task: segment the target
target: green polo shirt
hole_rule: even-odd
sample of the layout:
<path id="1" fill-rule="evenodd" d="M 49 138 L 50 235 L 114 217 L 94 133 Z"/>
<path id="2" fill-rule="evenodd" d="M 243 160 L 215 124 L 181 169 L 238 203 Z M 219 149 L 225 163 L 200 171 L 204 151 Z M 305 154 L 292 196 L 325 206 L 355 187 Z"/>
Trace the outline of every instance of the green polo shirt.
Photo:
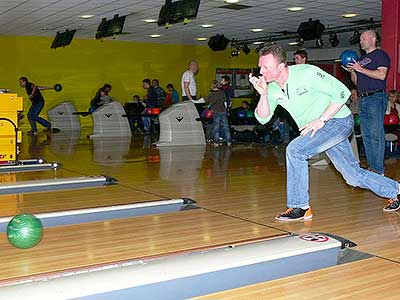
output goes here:
<path id="1" fill-rule="evenodd" d="M 319 118 L 331 102 L 343 104 L 347 101 L 351 93 L 345 85 L 334 77 L 323 70 L 315 66 L 306 64 L 289 66 L 289 76 L 283 91 L 275 81 L 268 84 L 268 100 L 270 108 L 270 116 L 267 118 L 261 118 L 255 111 L 255 116 L 260 123 L 265 124 L 270 120 L 277 105 L 284 107 L 291 115 L 297 124 L 299 128 L 314 120 Z M 348 116 L 352 113 L 345 104 L 332 118 L 343 118 Z"/>

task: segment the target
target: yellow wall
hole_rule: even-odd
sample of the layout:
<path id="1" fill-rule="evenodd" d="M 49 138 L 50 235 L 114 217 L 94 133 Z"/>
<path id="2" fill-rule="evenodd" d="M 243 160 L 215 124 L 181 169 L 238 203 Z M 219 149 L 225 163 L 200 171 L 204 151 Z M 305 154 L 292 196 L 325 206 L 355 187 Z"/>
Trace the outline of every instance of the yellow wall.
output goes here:
<path id="1" fill-rule="evenodd" d="M 58 103 L 71 100 L 79 111 L 87 110 L 90 101 L 99 87 L 106 82 L 112 84 L 113 89 L 110 95 L 122 103 L 131 99 L 134 94 L 142 96 L 146 94 L 141 85 L 142 78 L 159 78 L 162 88 L 171 81 L 180 93 L 180 80 L 182 72 L 187 69 L 188 62 L 192 59 L 196 59 L 199 63 L 199 72 L 197 76 L 199 95 L 205 95 L 209 89 L 210 80 L 215 79 L 215 71 L 216 67 L 233 68 L 248 68 L 257 66 L 257 55 L 253 52 L 249 55 L 242 55 L 234 58 L 230 58 L 230 49 L 220 52 L 213 52 L 207 45 L 201 46 L 166 45 L 150 43 L 125 42 L 116 40 L 107 40 L 103 41 L 75 39 L 67 48 L 50 49 L 50 45 L 53 39 L 45 37 L 10 37 L 2 36 L 0 40 L 2 47 L 2 61 L 0 65 L 0 88 L 7 88 L 11 89 L 24 97 L 25 111 L 29 104 L 25 91 L 18 86 L 18 77 L 25 76 L 37 85 L 53 85 L 60 82 L 63 86 L 63 91 L 59 93 L 48 91 L 43 92 L 46 102 L 45 111 Z"/>

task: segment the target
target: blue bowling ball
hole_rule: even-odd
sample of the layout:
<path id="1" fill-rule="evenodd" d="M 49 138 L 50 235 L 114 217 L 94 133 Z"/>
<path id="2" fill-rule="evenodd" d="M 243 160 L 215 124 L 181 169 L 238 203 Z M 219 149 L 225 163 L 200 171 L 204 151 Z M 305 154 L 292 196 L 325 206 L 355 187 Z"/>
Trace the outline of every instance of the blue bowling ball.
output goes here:
<path id="1" fill-rule="evenodd" d="M 247 115 L 246 111 L 239 111 L 237 115 L 239 119 L 240 118 L 246 118 L 247 116 Z"/>
<path id="2" fill-rule="evenodd" d="M 340 54 L 340 58 L 342 66 L 346 67 L 349 63 L 353 63 L 359 59 L 358 54 L 353 50 L 345 50 Z"/>

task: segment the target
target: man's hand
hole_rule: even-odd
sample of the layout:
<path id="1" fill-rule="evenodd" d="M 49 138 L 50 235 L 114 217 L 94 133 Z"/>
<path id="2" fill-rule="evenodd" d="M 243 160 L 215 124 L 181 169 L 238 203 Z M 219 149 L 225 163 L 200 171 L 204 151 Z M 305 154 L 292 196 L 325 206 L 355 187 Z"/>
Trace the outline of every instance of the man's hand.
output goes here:
<path id="1" fill-rule="evenodd" d="M 351 72 L 349 73 L 354 72 L 354 70 L 350 70 L 350 69 L 342 65 L 341 66 L 342 68 L 348 72 Z"/>
<path id="2" fill-rule="evenodd" d="M 300 134 L 303 136 L 307 135 L 310 131 L 311 133 L 311 137 L 313 137 L 318 130 L 322 128 L 325 124 L 324 122 L 318 119 L 316 119 L 307 124 L 299 129 L 300 130 Z"/>
<path id="3" fill-rule="evenodd" d="M 352 71 L 361 72 L 363 68 L 358 62 L 354 60 L 354 62 L 353 63 L 349 63 L 347 64 L 347 68 L 350 72 Z"/>
<path id="4" fill-rule="evenodd" d="M 251 73 L 249 75 L 249 80 L 260 95 L 265 94 L 267 93 L 268 87 L 266 82 L 263 76 L 258 77 L 254 76 L 253 77 Z"/>

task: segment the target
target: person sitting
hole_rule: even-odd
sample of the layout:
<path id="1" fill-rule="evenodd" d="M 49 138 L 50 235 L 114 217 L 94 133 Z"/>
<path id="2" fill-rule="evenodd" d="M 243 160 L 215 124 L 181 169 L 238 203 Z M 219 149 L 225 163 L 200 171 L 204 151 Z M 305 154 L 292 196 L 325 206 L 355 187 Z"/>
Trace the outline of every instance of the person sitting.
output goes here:
<path id="1" fill-rule="evenodd" d="M 398 102 L 397 104 L 398 95 L 396 90 L 390 90 L 388 94 L 388 101 L 387 108 L 385 114 L 386 115 L 395 115 L 398 117 L 400 117 L 400 105 Z"/>
<path id="2" fill-rule="evenodd" d="M 93 112 L 98 108 L 114 100 L 109 96 L 109 92 L 111 91 L 112 87 L 110 84 L 106 83 L 96 92 L 96 94 L 92 100 L 91 99 L 90 105 L 89 112 Z"/>
<path id="3" fill-rule="evenodd" d="M 132 99 L 133 100 L 126 103 L 125 102 L 124 108 L 127 115 L 128 119 L 132 132 L 136 129 L 140 131 L 144 130 L 143 114 L 145 109 L 145 104 L 141 101 L 139 96 L 138 95 L 134 95 Z"/>
<path id="4" fill-rule="evenodd" d="M 351 94 L 349 99 L 347 103 L 346 103 L 350 109 L 353 115 L 359 114 L 359 97 L 357 89 L 353 88 L 351 90 Z"/>

